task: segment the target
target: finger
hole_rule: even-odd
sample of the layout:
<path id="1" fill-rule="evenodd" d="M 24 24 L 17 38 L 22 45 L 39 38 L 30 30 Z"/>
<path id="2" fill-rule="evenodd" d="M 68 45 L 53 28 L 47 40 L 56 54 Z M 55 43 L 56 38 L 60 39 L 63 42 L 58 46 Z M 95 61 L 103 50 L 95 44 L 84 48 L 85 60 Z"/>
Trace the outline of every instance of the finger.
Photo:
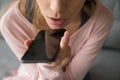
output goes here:
<path id="1" fill-rule="evenodd" d="M 71 58 L 65 58 L 61 63 L 62 68 L 63 67 L 69 63 L 70 59 Z"/>
<path id="2" fill-rule="evenodd" d="M 64 35 L 61 39 L 60 45 L 61 49 L 63 49 L 68 45 L 69 41 L 69 32 L 67 30 L 64 34 Z"/>
<path id="3" fill-rule="evenodd" d="M 24 41 L 24 44 L 26 48 L 28 48 L 32 42 L 34 40 L 28 39 Z"/>

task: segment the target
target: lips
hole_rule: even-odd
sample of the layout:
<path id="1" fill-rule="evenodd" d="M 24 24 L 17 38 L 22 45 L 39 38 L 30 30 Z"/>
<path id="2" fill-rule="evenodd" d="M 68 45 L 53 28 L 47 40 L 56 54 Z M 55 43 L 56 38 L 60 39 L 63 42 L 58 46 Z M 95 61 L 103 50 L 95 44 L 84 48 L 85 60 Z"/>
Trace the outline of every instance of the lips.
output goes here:
<path id="1" fill-rule="evenodd" d="M 56 26 L 60 26 L 64 24 L 65 23 L 65 19 L 58 18 L 54 18 L 48 17 L 48 21 L 51 25 L 52 24 Z"/>

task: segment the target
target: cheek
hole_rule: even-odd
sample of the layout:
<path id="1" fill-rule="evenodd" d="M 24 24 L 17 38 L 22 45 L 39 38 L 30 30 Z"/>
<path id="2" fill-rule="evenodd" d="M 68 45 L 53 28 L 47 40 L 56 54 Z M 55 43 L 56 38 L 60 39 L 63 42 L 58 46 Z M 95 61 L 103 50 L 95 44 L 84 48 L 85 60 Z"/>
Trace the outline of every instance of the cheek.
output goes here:
<path id="1" fill-rule="evenodd" d="M 70 13 L 68 13 L 69 17 L 73 17 L 77 15 L 78 14 L 80 14 L 80 10 L 81 10 L 80 6 L 73 6 L 75 7 L 71 7 L 68 12 Z"/>
<path id="2" fill-rule="evenodd" d="M 84 2 L 85 1 L 81 1 L 77 2 L 72 3 L 71 1 L 70 5 L 71 4 L 68 8 L 69 11 L 71 15 L 74 15 L 79 14 Z"/>
<path id="3" fill-rule="evenodd" d="M 75 10 L 80 10 L 82 7 L 84 3 L 84 0 L 77 0 L 75 1 L 71 1 L 69 7 L 71 7 L 72 10 L 77 11 Z"/>

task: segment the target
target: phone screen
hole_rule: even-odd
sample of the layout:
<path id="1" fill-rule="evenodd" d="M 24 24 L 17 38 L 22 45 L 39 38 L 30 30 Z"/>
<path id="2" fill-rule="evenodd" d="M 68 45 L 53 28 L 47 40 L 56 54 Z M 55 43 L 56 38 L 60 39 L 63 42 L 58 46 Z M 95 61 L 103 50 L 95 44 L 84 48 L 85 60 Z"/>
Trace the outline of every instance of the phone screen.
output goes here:
<path id="1" fill-rule="evenodd" d="M 64 35 L 65 29 L 53 29 L 51 30 L 43 30 L 39 32 L 31 44 L 28 49 L 25 53 L 21 60 L 23 63 L 41 63 L 39 62 L 43 63 L 46 63 L 51 62 L 55 60 L 57 56 L 57 54 L 60 48 L 60 41 L 62 36 Z"/>

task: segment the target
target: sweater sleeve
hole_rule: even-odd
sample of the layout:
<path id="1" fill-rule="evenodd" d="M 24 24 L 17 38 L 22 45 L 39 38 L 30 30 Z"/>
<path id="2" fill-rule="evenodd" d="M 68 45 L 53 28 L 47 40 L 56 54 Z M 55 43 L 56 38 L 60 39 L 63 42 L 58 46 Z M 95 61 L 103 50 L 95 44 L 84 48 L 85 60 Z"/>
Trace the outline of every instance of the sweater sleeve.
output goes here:
<path id="1" fill-rule="evenodd" d="M 21 60 L 21 58 L 24 54 L 27 49 L 24 45 L 24 41 L 28 39 L 34 39 L 36 35 L 39 30 L 37 29 L 31 24 L 30 23 L 25 17 L 22 16 L 17 7 L 18 3 L 18 2 L 14 4 L 12 4 L 14 5 L 10 7 L 4 14 L 1 18 L 0 21 L 0 30 L 4 38 L 11 49 L 18 59 L 19 60 Z M 4 80 L 12 80 L 10 79 L 19 80 L 23 80 L 21 79 L 28 80 L 47 80 L 45 79 L 50 80 L 62 80 L 63 78 L 63 72 L 61 68 L 49 68 L 51 69 L 44 67 L 45 66 L 40 63 L 34 64 L 25 64 L 21 63 L 21 65 L 18 71 L 18 74 L 16 76 L 7 78 Z"/>
<path id="2" fill-rule="evenodd" d="M 15 54 L 17 56 L 18 60 L 21 60 L 21 58 L 24 54 L 27 49 L 26 47 L 25 49 L 24 42 L 25 40 L 29 39 L 33 39 L 34 35 L 32 29 L 33 28 L 27 28 L 31 26 L 26 25 L 24 21 L 23 23 L 18 16 L 12 13 L 14 13 L 14 10 L 8 10 L 2 17 L 0 21 L 0 29 L 3 36 L 7 43 L 11 49 Z M 26 78 L 27 76 L 31 78 L 31 80 L 36 80 L 37 76 L 38 78 L 38 73 L 36 64 L 22 64 L 21 62 L 21 66 L 25 66 L 22 68 L 25 68 L 22 73 L 26 73 L 27 74 Z"/>
<path id="3" fill-rule="evenodd" d="M 89 37 L 80 50 L 76 53 L 74 54 L 76 54 L 73 58 L 71 62 L 68 66 L 66 72 L 65 71 L 66 80 L 79 80 L 77 79 L 81 80 L 83 79 L 86 73 L 87 73 L 91 66 L 93 62 L 94 61 L 97 54 L 100 50 L 107 36 L 111 29 L 113 22 L 113 16 L 110 12 L 110 14 L 108 13 L 107 15 L 103 14 L 105 12 L 103 11 L 104 12 L 99 15 L 95 17 L 98 19 L 95 20 L 95 24 L 94 25 L 91 33 Z M 79 46 L 79 42 L 78 45 L 75 46 Z"/>
<path id="4" fill-rule="evenodd" d="M 35 29 L 35 27 L 28 22 L 24 17 L 19 15 L 17 10 L 17 14 L 16 12 L 16 8 L 15 10 L 10 8 L 6 13 L 5 11 L 5 13 L 0 20 L 0 30 L 2 34 L 8 45 L 11 49 L 18 59 L 20 61 L 25 52 L 26 52 L 27 48 L 25 48 L 24 43 L 25 40 L 30 39 L 34 39 L 34 38 L 39 30 Z M 50 80 L 62 80 L 63 78 L 63 72 L 61 68 L 49 68 L 43 67 L 45 66 L 40 63 L 35 64 L 29 63 L 30 64 L 26 63 L 28 64 L 19 63 L 21 64 L 19 69 L 18 72 L 17 76 L 9 77 L 4 80 L 14 80 L 12 79 L 17 80 L 22 80 L 20 79 L 27 80 L 47 80 L 45 79 Z"/>

